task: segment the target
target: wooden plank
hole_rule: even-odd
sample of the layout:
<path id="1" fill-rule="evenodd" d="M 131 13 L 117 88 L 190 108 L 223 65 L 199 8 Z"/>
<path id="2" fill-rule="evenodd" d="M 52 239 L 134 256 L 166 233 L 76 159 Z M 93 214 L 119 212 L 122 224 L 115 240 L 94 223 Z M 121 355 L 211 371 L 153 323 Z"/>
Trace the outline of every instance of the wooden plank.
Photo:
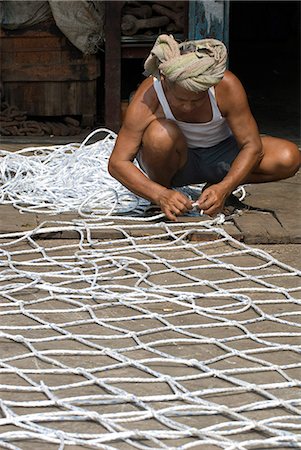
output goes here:
<path id="1" fill-rule="evenodd" d="M 121 115 L 120 105 L 121 101 L 121 90 L 120 86 L 121 74 L 121 50 L 120 37 L 121 9 L 124 2 L 118 1 L 109 1 L 105 3 L 106 8 L 105 33 L 105 126 L 115 132 L 118 132 L 120 127 Z"/>
<path id="2" fill-rule="evenodd" d="M 0 42 L 2 51 L 0 56 L 1 74 L 7 101 L 25 111 L 32 116 L 84 115 L 84 124 L 93 126 L 96 113 L 96 81 L 100 74 L 100 61 L 97 55 L 84 55 L 66 39 L 59 29 L 50 27 L 47 31 L 41 31 L 10 30 L 1 34 Z"/>
<path id="3" fill-rule="evenodd" d="M 52 65 L 36 65 L 34 69 L 31 62 L 26 65 L 16 64 L 9 66 L 3 64 L 1 70 L 2 80 L 6 82 L 29 81 L 53 81 L 84 80 L 95 80 L 100 74 L 99 64 L 97 63 L 91 64 L 75 63 L 67 65 L 62 64 Z"/>
<path id="4" fill-rule="evenodd" d="M 77 115 L 87 115 L 96 116 L 96 80 L 90 81 L 73 81 L 57 82 L 53 81 L 43 82 L 24 82 L 21 84 L 17 82 L 4 83 L 6 98 L 9 104 L 15 105 L 21 109 L 26 111 L 29 116 L 48 116 Z"/>
<path id="5" fill-rule="evenodd" d="M 95 55 L 84 55 L 73 45 L 66 38 L 58 28 L 41 33 L 37 31 L 29 33 L 23 30 L 18 33 L 11 31 L 1 35 L 0 44 L 0 53 L 1 73 L 3 81 L 54 81 L 77 80 L 89 80 L 96 79 L 100 74 L 100 65 L 99 58 Z"/>
<path id="6" fill-rule="evenodd" d="M 139 46 L 135 47 L 122 45 L 121 49 L 122 55 L 121 53 L 122 58 L 131 59 L 146 59 L 150 52 L 150 50 L 153 46 L 154 42 L 151 42 L 144 46 Z"/>

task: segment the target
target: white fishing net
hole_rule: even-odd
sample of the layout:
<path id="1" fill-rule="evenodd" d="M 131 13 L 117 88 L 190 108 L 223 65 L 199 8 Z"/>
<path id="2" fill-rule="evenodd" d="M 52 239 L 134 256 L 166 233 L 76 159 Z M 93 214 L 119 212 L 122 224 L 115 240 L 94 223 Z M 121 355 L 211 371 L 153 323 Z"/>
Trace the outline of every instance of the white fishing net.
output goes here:
<path id="1" fill-rule="evenodd" d="M 72 450 L 83 448 L 130 450 L 135 449 L 233 449 L 301 448 L 301 361 L 300 357 L 301 325 L 300 271 L 278 261 L 263 251 L 251 248 L 230 237 L 215 220 L 179 223 L 147 222 L 140 218 L 108 216 L 108 207 L 103 216 L 59 222 L 46 222 L 32 231 L 0 234 L 0 446 L 11 449 Z M 23 208 L 26 203 L 10 193 L 10 199 Z M 18 166 L 14 171 L 26 179 L 27 171 Z"/>

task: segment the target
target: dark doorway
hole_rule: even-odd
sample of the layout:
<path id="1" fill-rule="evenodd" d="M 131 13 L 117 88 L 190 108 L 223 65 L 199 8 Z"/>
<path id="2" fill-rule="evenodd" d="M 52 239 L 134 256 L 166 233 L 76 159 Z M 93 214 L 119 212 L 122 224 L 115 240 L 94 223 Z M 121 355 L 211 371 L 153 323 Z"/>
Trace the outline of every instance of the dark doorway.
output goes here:
<path id="1" fill-rule="evenodd" d="M 260 132 L 288 138 L 300 143 L 300 1 L 230 1 L 229 51 L 229 67 L 240 79 L 246 88 L 251 108 L 259 126 Z"/>

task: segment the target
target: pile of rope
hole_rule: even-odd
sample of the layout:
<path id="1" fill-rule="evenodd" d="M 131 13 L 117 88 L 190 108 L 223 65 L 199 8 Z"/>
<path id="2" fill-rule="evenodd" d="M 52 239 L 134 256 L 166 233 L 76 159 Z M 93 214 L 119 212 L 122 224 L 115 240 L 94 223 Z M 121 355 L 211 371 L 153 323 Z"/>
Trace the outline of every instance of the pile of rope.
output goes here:
<path id="1" fill-rule="evenodd" d="M 136 211 L 138 214 L 150 203 L 145 200 L 131 193 L 108 173 L 108 161 L 115 143 L 116 134 L 106 129 L 98 129 L 93 132 L 80 144 L 75 143 L 46 147 L 29 147 L 16 152 L 0 151 L 0 198 L 0 202 L 4 204 L 12 204 L 23 212 L 39 212 L 50 213 L 76 212 L 83 216 L 87 215 L 91 216 L 110 215 L 113 211 L 118 214 Z M 94 135 L 99 133 L 106 134 L 105 138 L 93 144 L 86 144 Z"/>
<path id="2" fill-rule="evenodd" d="M 9 105 L 7 102 L 1 102 L 0 119 L 0 135 L 4 136 L 69 136 L 78 135 L 83 131 L 78 120 L 71 117 L 64 117 L 63 122 L 55 121 L 37 121 L 28 119 L 27 112 L 19 110 L 18 107 Z"/>

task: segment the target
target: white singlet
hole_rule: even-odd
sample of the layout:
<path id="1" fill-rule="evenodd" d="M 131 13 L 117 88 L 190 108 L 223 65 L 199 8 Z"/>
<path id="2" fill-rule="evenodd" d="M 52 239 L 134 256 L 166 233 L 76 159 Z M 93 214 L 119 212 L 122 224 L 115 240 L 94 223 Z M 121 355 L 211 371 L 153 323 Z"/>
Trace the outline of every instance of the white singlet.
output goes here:
<path id="1" fill-rule="evenodd" d="M 189 123 L 176 120 L 170 108 L 163 89 L 161 81 L 154 77 L 153 85 L 166 118 L 175 121 L 181 130 L 186 139 L 187 145 L 190 148 L 206 148 L 211 147 L 221 142 L 233 134 L 232 133 L 226 121 L 222 116 L 216 102 L 214 86 L 208 90 L 212 111 L 212 120 L 204 123 Z"/>

